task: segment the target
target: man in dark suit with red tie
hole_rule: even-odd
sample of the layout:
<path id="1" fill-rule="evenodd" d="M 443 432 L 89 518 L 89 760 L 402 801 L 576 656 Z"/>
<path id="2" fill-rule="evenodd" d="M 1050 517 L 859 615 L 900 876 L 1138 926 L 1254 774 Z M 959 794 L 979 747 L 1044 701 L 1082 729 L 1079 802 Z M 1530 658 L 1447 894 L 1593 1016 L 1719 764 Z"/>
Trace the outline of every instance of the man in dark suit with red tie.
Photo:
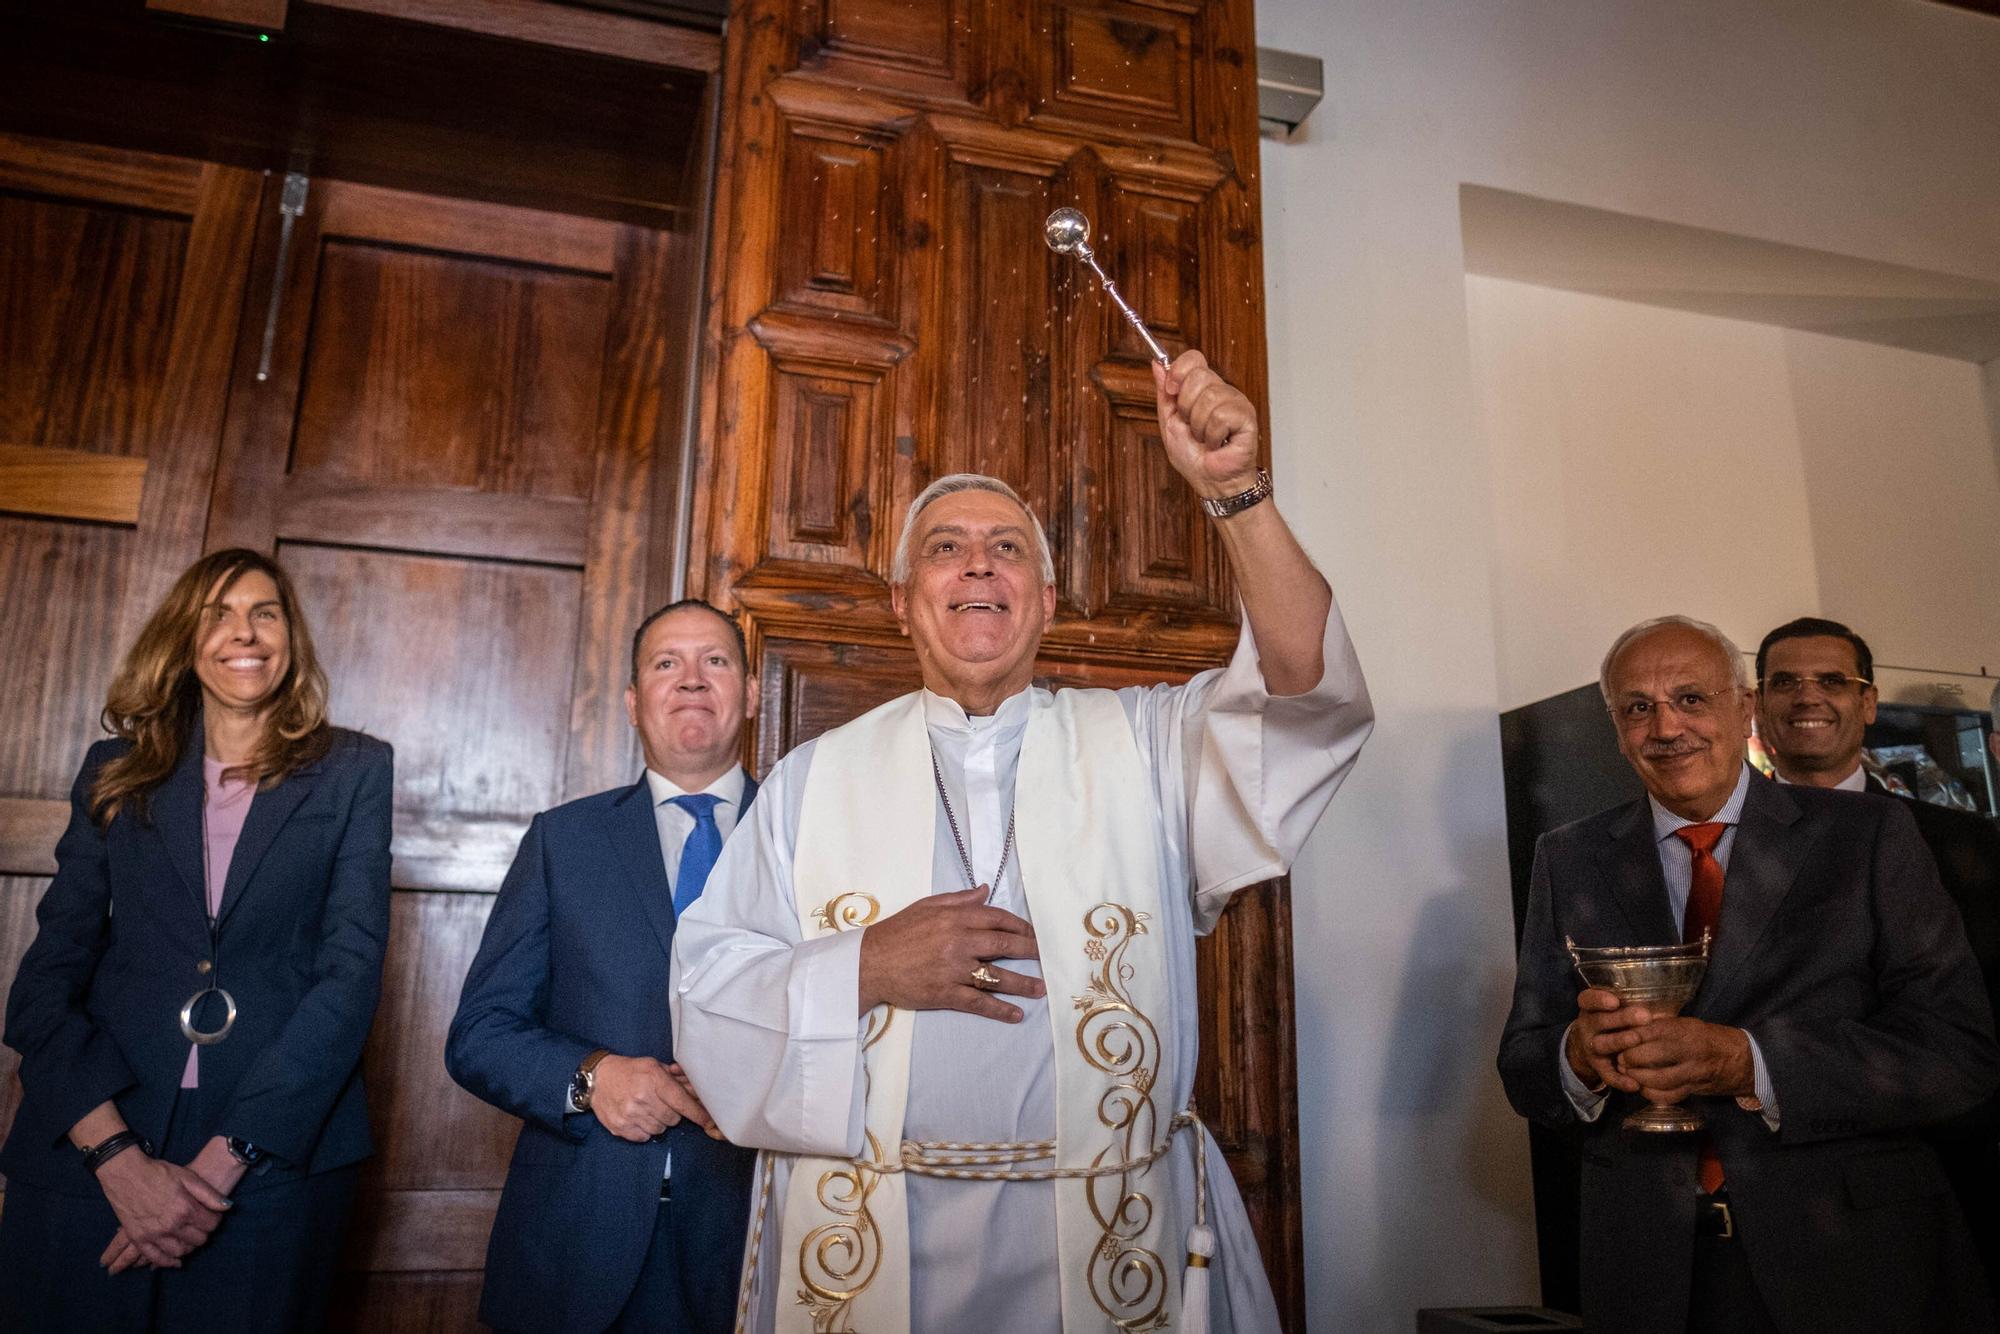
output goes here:
<path id="1" fill-rule="evenodd" d="M 733 1322 L 755 1154 L 724 1142 L 673 1058 L 668 992 L 670 952 L 678 914 L 699 897 L 725 839 L 755 795 L 756 784 L 738 762 L 743 723 L 758 701 L 740 628 L 707 603 L 689 600 L 656 611 L 635 632 L 627 712 L 641 739 L 647 770 L 634 784 L 574 801 L 535 817 L 498 895 L 450 1031 L 445 1056 L 452 1077 L 474 1094 L 524 1120 L 488 1247 L 480 1318 L 492 1327 L 525 1333 L 616 1330 L 668 1334 L 729 1329 Z"/>
<path id="2" fill-rule="evenodd" d="M 2000 1082 L 1990 1011 L 1960 923 L 1908 814 L 1889 802 L 1756 780 L 1744 759 L 1753 703 L 1741 653 L 1712 625 L 1672 616 L 1628 629 L 1607 653 L 1599 680 L 1621 748 L 1649 795 L 1547 834 L 1538 844 L 1513 1004 L 1498 1061 L 1509 1099 L 1520 1113 L 1550 1126 L 1583 1125 L 1580 1280 L 1586 1327 L 1619 1334 L 1732 1334 L 1736 1331 L 1991 1330 L 1993 1318 L 1983 1279 L 1942 1169 L 1918 1128 L 1972 1108 Z M 1680 1017 L 1661 1017 L 1579 981 L 1564 946 L 1668 945 L 1709 927 L 1715 942 L 1702 986 Z M 1707 1122 L 1700 1134 L 1627 1133 L 1619 1121 L 1642 1102 L 1690 1101 Z"/>

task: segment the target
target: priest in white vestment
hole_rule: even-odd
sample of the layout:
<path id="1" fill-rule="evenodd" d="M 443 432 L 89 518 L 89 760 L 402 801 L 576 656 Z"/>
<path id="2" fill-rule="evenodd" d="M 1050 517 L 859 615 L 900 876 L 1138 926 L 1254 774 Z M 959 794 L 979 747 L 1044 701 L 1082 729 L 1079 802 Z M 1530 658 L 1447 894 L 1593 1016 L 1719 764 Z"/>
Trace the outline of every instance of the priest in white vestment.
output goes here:
<path id="1" fill-rule="evenodd" d="M 892 604 L 917 653 L 925 687 L 796 749 L 775 768 L 674 937 L 675 1053 L 728 1139 L 763 1149 L 738 1324 L 759 1331 L 1277 1330 L 1277 1312 L 1240 1197 L 1220 1154 L 1189 1110 L 1198 1043 L 1195 946 L 1237 890 L 1283 874 L 1357 756 L 1373 720 L 1362 675 L 1328 588 L 1271 502 L 1253 406 L 1191 350 L 1155 374 L 1164 448 L 1215 524 L 1237 583 L 1245 623 L 1232 663 L 1178 686 L 1050 692 L 1032 685 L 1037 649 L 1054 610 L 1053 569 L 1041 525 L 1004 483 L 965 474 L 938 480 L 912 503 L 896 552 Z"/>

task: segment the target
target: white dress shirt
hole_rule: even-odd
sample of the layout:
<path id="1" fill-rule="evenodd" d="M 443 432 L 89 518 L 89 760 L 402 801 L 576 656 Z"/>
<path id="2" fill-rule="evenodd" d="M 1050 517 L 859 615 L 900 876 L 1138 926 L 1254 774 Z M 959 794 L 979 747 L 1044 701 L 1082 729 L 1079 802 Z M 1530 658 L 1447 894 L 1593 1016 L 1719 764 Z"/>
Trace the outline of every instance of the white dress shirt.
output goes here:
<path id="1" fill-rule="evenodd" d="M 1833 785 L 1833 789 L 1857 792 L 1867 791 L 1867 769 L 1857 759 L 1854 769 L 1837 783 Z M 1776 781 L 1786 785 L 1792 784 L 1780 774 L 1774 774 Z"/>
<path id="2" fill-rule="evenodd" d="M 644 774 L 651 794 L 661 850 L 670 888 L 674 889 L 685 844 L 695 827 L 695 816 L 671 802 L 673 798 L 691 794 L 670 779 L 648 767 Z M 747 775 L 741 766 L 737 765 L 703 789 L 702 793 L 720 798 L 712 811 L 722 840 L 726 842 L 740 818 Z"/>

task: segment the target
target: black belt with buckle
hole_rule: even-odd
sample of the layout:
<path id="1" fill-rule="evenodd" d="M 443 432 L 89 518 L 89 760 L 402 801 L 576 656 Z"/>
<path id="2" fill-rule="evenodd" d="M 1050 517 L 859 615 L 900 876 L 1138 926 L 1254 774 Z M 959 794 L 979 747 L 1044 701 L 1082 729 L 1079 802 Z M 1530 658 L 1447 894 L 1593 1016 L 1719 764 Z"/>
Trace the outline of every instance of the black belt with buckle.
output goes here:
<path id="1" fill-rule="evenodd" d="M 1735 1236 L 1734 1220 L 1729 1201 L 1725 1192 L 1719 1192 L 1712 1196 L 1700 1197 L 1697 1206 L 1696 1231 L 1697 1237 L 1728 1239 Z"/>

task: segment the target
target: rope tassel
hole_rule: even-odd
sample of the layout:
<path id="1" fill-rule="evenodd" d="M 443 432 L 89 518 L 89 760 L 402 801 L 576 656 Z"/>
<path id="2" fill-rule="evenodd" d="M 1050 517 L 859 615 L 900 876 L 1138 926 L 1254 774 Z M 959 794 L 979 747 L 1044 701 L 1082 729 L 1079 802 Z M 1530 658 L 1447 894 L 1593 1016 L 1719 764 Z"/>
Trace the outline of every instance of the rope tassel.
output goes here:
<path id="1" fill-rule="evenodd" d="M 1215 1236 L 1207 1221 L 1207 1128 L 1197 1119 L 1190 1118 L 1195 1128 L 1195 1222 L 1188 1232 L 1186 1265 L 1183 1278 L 1181 1327 L 1184 1334 L 1210 1334 L 1210 1261 L 1215 1253 Z"/>
<path id="2" fill-rule="evenodd" d="M 1187 1244 L 1188 1252 L 1182 1292 L 1182 1334 L 1210 1334 L 1210 1260 L 1214 1253 L 1215 1242 L 1212 1230 L 1200 1222 L 1189 1230 Z"/>

